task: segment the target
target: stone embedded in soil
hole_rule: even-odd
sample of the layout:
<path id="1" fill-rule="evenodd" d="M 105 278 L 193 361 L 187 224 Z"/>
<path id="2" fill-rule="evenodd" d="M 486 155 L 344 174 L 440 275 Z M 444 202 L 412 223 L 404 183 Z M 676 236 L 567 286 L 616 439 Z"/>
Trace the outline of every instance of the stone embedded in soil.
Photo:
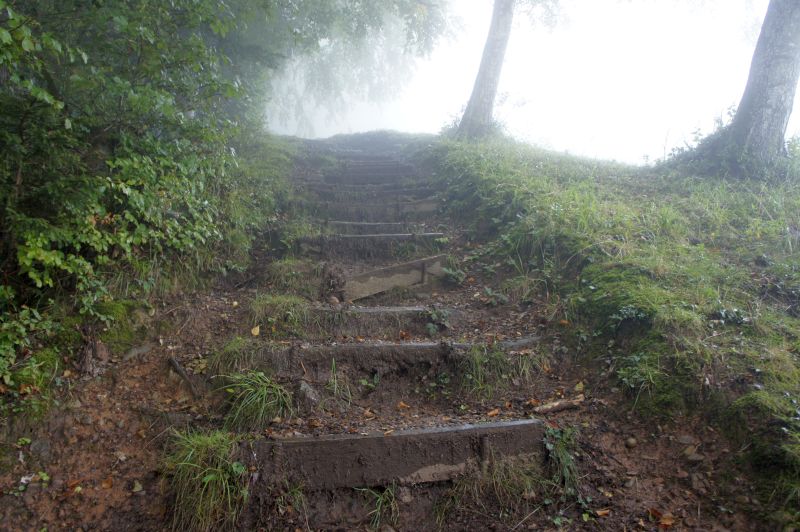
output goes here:
<path id="1" fill-rule="evenodd" d="M 638 441 L 634 438 L 632 437 L 628 437 L 625 442 L 625 446 L 630 449 L 634 448 L 638 445 Z"/>

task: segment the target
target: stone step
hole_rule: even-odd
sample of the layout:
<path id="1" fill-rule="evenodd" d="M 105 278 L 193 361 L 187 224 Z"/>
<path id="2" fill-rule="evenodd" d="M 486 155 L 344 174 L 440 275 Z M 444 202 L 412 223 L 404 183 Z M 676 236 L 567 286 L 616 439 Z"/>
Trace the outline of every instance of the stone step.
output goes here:
<path id="1" fill-rule="evenodd" d="M 315 385 L 323 385 L 330 380 L 334 359 L 338 369 L 352 376 L 401 374 L 405 378 L 447 370 L 452 371 L 463 363 L 464 356 L 474 344 L 439 342 L 394 342 L 370 341 L 368 342 L 340 343 L 328 345 L 300 345 L 262 344 L 245 358 L 233 360 L 220 360 L 221 366 L 227 371 L 237 371 L 266 368 L 280 379 L 291 381 L 303 380 Z M 500 342 L 500 348 L 506 351 L 518 350 L 538 343 L 540 339 L 534 335 L 517 340 Z"/>
<path id="2" fill-rule="evenodd" d="M 404 181 L 410 181 L 421 177 L 414 170 L 396 169 L 374 170 L 361 169 L 357 170 L 351 170 L 339 173 L 329 173 L 324 175 L 323 179 L 325 183 L 338 184 L 379 184 L 400 183 Z"/>
<path id="3" fill-rule="evenodd" d="M 543 456 L 544 425 L 539 419 L 523 419 L 511 421 L 405 429 L 386 434 L 380 432 L 364 435 L 349 435 L 337 434 L 318 437 L 298 437 L 241 443 L 241 454 L 243 461 L 256 468 L 267 487 L 278 478 L 311 490 L 329 490 L 339 488 L 375 487 L 393 484 L 405 485 L 446 481 L 468 473 L 487 468 L 490 460 L 518 457 L 541 461 Z"/>
<path id="4" fill-rule="evenodd" d="M 421 335 L 426 333 L 425 327 L 430 321 L 429 308 L 422 306 L 381 306 L 371 307 L 350 306 L 340 309 L 332 308 L 322 308 L 314 310 L 321 328 L 329 336 L 354 338 L 359 337 L 391 336 L 397 338 L 401 330 L 408 334 Z M 443 309 L 451 322 L 456 318 L 457 313 L 450 309 Z"/>
<path id="5" fill-rule="evenodd" d="M 341 201 L 367 200 L 385 202 L 431 198 L 437 194 L 437 189 L 429 186 L 417 186 L 412 184 L 408 186 L 375 187 L 369 186 L 349 186 L 351 187 L 319 184 L 310 184 L 305 187 L 309 194 L 324 201 L 336 200 Z"/>
<path id="6" fill-rule="evenodd" d="M 320 205 L 320 211 L 326 214 L 331 218 L 340 220 L 373 222 L 384 221 L 394 222 L 403 221 L 419 221 L 429 219 L 438 212 L 440 205 L 439 200 L 429 199 L 422 200 L 376 203 L 365 202 L 361 203 L 338 203 L 330 202 Z"/>
<path id="7" fill-rule="evenodd" d="M 332 220 L 320 222 L 325 228 L 333 230 L 340 234 L 356 235 L 367 234 L 394 233 L 402 232 L 403 233 L 422 233 L 421 228 L 419 224 L 408 223 L 404 222 L 357 222 L 347 221 Z"/>
<path id="8" fill-rule="evenodd" d="M 299 249 L 305 254 L 315 254 L 328 259 L 338 258 L 363 259 L 391 258 L 406 257 L 424 252 L 430 253 L 441 247 L 436 240 L 443 238 L 445 233 L 415 233 L 388 234 L 338 234 L 309 237 L 298 240 Z"/>
<path id="9" fill-rule="evenodd" d="M 437 255 L 370 271 L 348 278 L 345 283 L 343 296 L 345 301 L 353 301 L 384 292 L 397 287 L 408 287 L 423 284 L 429 281 L 431 277 L 440 277 L 444 275 L 443 269 L 446 255 Z"/>

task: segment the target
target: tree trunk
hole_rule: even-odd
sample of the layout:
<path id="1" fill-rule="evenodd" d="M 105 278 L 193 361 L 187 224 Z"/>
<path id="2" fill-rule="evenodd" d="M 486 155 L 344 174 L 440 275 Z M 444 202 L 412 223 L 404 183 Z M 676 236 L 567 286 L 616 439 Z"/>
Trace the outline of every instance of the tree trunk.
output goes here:
<path id="1" fill-rule="evenodd" d="M 702 160 L 721 170 L 742 176 L 765 169 L 774 168 L 786 153 L 784 137 L 791 112 L 800 73 L 800 0 L 771 0 L 761 30 L 752 60 L 747 85 L 734 118 L 730 125 L 698 147 L 698 160 Z"/>
<path id="2" fill-rule="evenodd" d="M 473 139 L 486 135 L 491 131 L 493 120 L 493 108 L 505 54 L 511 30 L 515 0 L 495 0 L 491 24 L 483 52 L 482 58 L 471 96 L 457 131 L 457 136 L 462 138 Z"/>

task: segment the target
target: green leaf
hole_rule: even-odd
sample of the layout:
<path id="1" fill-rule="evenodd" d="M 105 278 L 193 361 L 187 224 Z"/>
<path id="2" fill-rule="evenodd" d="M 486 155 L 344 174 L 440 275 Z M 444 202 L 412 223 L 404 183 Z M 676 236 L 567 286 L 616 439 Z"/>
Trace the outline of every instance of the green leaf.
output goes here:
<path id="1" fill-rule="evenodd" d="M 233 474 L 238 476 L 242 474 L 246 471 L 246 467 L 241 463 L 237 461 L 238 462 L 233 462 L 231 465 L 231 470 Z"/>
<path id="2" fill-rule="evenodd" d="M 0 28 L 0 41 L 4 44 L 8 44 L 12 42 L 12 37 L 9 31 L 4 28 Z"/>
<path id="3" fill-rule="evenodd" d="M 64 123 L 64 127 L 69 130 L 72 129 L 72 124 L 70 119 L 69 118 L 65 118 Z"/>
<path id="4" fill-rule="evenodd" d="M 35 47 L 33 42 L 30 38 L 26 37 L 22 39 L 21 45 L 24 51 L 30 52 L 33 51 Z"/>

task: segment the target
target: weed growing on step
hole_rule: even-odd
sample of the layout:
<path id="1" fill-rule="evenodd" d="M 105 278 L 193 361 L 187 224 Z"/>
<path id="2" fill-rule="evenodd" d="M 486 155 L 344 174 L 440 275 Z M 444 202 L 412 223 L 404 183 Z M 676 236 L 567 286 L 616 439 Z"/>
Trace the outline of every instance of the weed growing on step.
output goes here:
<path id="1" fill-rule="evenodd" d="M 236 438 L 228 433 L 218 431 L 208 432 L 191 431 L 183 432 L 175 431 L 172 436 L 169 453 L 164 462 L 170 489 L 174 496 L 174 505 L 171 525 L 174 530 L 210 531 L 233 528 L 248 498 L 246 486 L 246 469 L 244 465 L 234 460 L 237 444 Z"/>
<path id="2" fill-rule="evenodd" d="M 450 328 L 450 321 L 449 323 L 450 312 L 446 309 L 437 308 L 435 305 L 425 311 L 426 327 L 426 331 L 430 337 L 434 337 L 443 331 Z"/>
<path id="3" fill-rule="evenodd" d="M 434 505 L 434 514 L 437 525 L 441 528 L 454 513 L 472 510 L 478 510 L 481 514 L 496 515 L 502 523 L 529 511 L 533 505 L 541 503 L 547 493 L 549 483 L 543 478 L 538 454 L 510 459 L 499 459 L 492 455 L 485 471 L 474 471 L 456 480 L 453 485 Z"/>
<path id="4" fill-rule="evenodd" d="M 322 267 L 320 263 L 304 259 L 287 257 L 280 260 L 273 261 L 267 265 L 265 273 L 265 283 L 273 292 L 288 293 L 308 299 L 315 299 L 318 295 L 318 288 L 321 283 L 322 273 Z"/>
<path id="5" fill-rule="evenodd" d="M 456 267 L 452 268 L 447 267 L 443 267 L 442 270 L 444 274 L 444 280 L 449 283 L 455 285 L 461 285 L 465 280 L 467 275 L 464 271 Z"/>
<path id="6" fill-rule="evenodd" d="M 257 343 L 254 339 L 237 336 L 228 342 L 220 349 L 216 350 L 209 358 L 208 367 L 212 374 L 216 375 L 236 371 L 240 371 L 252 365 L 255 359 L 255 354 L 258 349 Z"/>
<path id="7" fill-rule="evenodd" d="M 504 385 L 504 381 L 511 375 L 513 369 L 506 354 L 496 345 L 488 346 L 484 344 L 479 344 L 471 347 L 467 352 L 461 363 L 464 387 L 469 394 L 481 399 L 488 399 L 494 396 L 498 389 Z"/>
<path id="8" fill-rule="evenodd" d="M 252 325 L 259 325 L 267 329 L 277 336 L 283 336 L 288 335 L 302 337 L 306 329 L 314 325 L 308 302 L 297 296 L 285 295 L 262 294 L 255 297 L 250 304 L 250 309 Z"/>
<path id="9" fill-rule="evenodd" d="M 344 403 L 345 405 L 349 406 L 352 400 L 352 393 L 347 375 L 339 372 L 337 368 L 335 358 L 332 358 L 331 365 L 330 375 L 325 387 L 328 391 L 335 399 Z"/>
<path id="10" fill-rule="evenodd" d="M 265 428 L 276 417 L 290 417 L 293 411 L 291 393 L 283 386 L 262 372 L 256 371 L 229 375 L 222 377 L 227 381 L 223 389 L 228 395 L 229 411 L 225 418 L 225 427 L 229 429 L 256 431 Z"/>
<path id="11" fill-rule="evenodd" d="M 547 451 L 547 463 L 552 482 L 556 486 L 562 491 L 562 500 L 566 500 L 576 498 L 580 499 L 578 483 L 578 472 L 575 457 L 578 447 L 578 433 L 573 427 L 559 428 L 547 427 L 545 431 L 545 447 Z"/>
<path id="12" fill-rule="evenodd" d="M 370 525 L 372 529 L 377 530 L 386 524 L 395 525 L 399 517 L 399 509 L 395 493 L 396 489 L 394 485 L 386 487 L 380 491 L 369 488 L 357 489 L 363 494 L 371 500 L 372 508 L 368 515 L 370 518 Z"/>
<path id="13" fill-rule="evenodd" d="M 308 511 L 307 500 L 304 490 L 303 484 L 291 484 L 287 481 L 284 481 L 271 489 L 278 513 L 282 516 L 295 514 L 304 520 L 308 529 L 307 515 Z"/>

